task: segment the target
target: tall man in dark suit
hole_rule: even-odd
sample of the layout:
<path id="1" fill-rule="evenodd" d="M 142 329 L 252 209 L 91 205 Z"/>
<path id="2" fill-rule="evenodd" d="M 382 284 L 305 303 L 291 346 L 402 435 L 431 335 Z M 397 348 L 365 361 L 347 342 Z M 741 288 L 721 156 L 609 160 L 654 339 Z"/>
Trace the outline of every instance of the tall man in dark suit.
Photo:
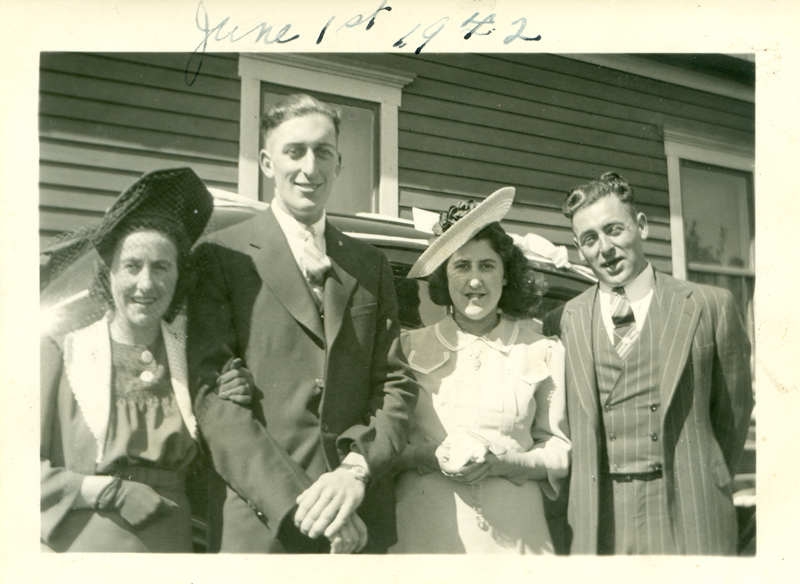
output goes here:
<path id="1" fill-rule="evenodd" d="M 201 270 L 190 306 L 189 365 L 194 380 L 196 417 L 217 471 L 227 485 L 221 520 L 221 552 L 342 552 L 359 551 L 383 552 L 394 543 L 394 488 L 387 474 L 406 442 L 408 421 L 416 401 L 417 387 L 401 351 L 392 271 L 385 257 L 377 249 L 348 237 L 326 222 L 325 205 L 342 162 L 338 149 L 339 115 L 336 109 L 304 95 L 291 96 L 270 110 L 261 124 L 265 147 L 259 154 L 263 173 L 275 180 L 275 197 L 269 210 L 236 227 L 240 250 L 209 244 L 199 248 L 196 259 Z M 214 381 L 230 358 L 242 358 L 254 377 L 256 396 L 251 410 L 221 399 L 214 391 Z"/>
<path id="2" fill-rule="evenodd" d="M 644 256 L 642 243 L 648 236 L 647 217 L 635 210 L 632 187 L 616 173 L 607 173 L 599 179 L 571 190 L 563 210 L 572 223 L 575 245 L 600 282 L 565 305 L 562 312 L 548 314 L 545 323 L 546 332 L 560 334 L 566 348 L 568 409 L 573 449 L 568 511 L 573 537 L 571 552 L 589 554 L 735 554 L 737 536 L 736 517 L 731 494 L 731 480 L 742 452 L 753 402 L 749 365 L 750 345 L 731 294 L 727 290 L 686 282 L 655 272 Z"/>

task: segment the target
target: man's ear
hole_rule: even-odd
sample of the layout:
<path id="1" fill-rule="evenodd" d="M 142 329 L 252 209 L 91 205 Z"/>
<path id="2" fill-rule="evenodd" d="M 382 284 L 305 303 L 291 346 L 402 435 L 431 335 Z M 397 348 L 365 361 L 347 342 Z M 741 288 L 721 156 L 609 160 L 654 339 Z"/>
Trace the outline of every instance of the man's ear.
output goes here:
<path id="1" fill-rule="evenodd" d="M 274 178 L 274 171 L 269 153 L 265 149 L 261 149 L 259 153 L 259 165 L 263 173 L 269 178 Z"/>
<path id="2" fill-rule="evenodd" d="M 644 213 L 638 213 L 637 218 L 636 218 L 641 237 L 644 240 L 648 238 L 648 234 L 649 232 L 647 219 Z"/>
<path id="3" fill-rule="evenodd" d="M 338 156 L 337 165 L 335 169 L 335 174 L 338 178 L 339 173 L 341 172 L 342 164 L 342 157 L 341 153 L 338 153 Z"/>

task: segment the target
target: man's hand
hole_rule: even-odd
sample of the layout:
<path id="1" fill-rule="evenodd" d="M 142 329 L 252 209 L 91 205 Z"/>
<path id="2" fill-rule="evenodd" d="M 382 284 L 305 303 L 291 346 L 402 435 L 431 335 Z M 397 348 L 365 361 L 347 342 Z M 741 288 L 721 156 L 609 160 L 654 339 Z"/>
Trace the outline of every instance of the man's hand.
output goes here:
<path id="1" fill-rule="evenodd" d="M 330 549 L 330 554 L 346 554 L 355 553 L 361 551 L 367 543 L 368 535 L 366 526 L 357 514 L 353 513 L 350 518 L 344 524 L 341 530 L 333 535 L 330 539 L 331 544 Z"/>
<path id="2" fill-rule="evenodd" d="M 299 506 L 294 518 L 295 524 L 302 533 L 313 539 L 323 534 L 330 539 L 341 530 L 344 525 L 364 499 L 365 493 L 365 485 L 346 469 L 339 468 L 335 470 L 321 475 L 314 484 L 303 492 L 296 500 Z"/>
<path id="3" fill-rule="evenodd" d="M 251 372 L 247 368 L 243 367 L 243 361 L 239 358 L 231 358 L 224 366 L 221 374 L 217 379 L 218 393 L 219 397 L 241 405 L 247 406 L 251 404 L 255 386 L 254 379 Z"/>

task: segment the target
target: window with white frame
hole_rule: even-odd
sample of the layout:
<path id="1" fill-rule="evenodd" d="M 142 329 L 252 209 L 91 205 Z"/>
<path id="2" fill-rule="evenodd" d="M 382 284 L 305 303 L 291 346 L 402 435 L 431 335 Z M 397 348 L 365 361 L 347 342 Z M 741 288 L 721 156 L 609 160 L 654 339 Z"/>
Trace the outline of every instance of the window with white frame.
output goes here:
<path id="1" fill-rule="evenodd" d="M 242 54 L 239 61 L 239 72 L 241 79 L 240 156 L 239 167 L 239 194 L 263 201 L 271 201 L 274 185 L 259 171 L 258 154 L 261 147 L 259 129 L 261 116 L 268 108 L 286 95 L 299 92 L 306 93 L 339 107 L 342 113 L 339 141 L 339 149 L 342 156 L 342 170 L 336 182 L 327 206 L 329 211 L 352 214 L 359 212 L 375 212 L 393 216 L 398 216 L 398 110 L 401 100 L 402 88 L 414 79 L 409 75 L 345 63 L 340 60 L 293 54 Z"/>
<path id="2" fill-rule="evenodd" d="M 754 340 L 753 297 L 755 280 L 754 201 L 753 175 L 754 171 L 754 150 L 752 144 L 744 144 L 728 139 L 719 139 L 693 135 L 683 131 L 665 128 L 665 152 L 667 156 L 670 202 L 673 273 L 676 277 L 727 288 L 733 293 L 745 318 L 750 338 Z"/>

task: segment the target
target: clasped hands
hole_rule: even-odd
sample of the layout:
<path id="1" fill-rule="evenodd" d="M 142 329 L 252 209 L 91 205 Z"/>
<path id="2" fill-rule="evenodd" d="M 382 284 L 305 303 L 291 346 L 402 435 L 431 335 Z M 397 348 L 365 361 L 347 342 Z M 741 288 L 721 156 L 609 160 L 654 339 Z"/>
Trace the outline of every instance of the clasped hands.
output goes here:
<path id="1" fill-rule="evenodd" d="M 313 539 L 323 535 L 331 542 L 331 554 L 345 554 L 360 551 L 367 544 L 367 528 L 355 511 L 364 499 L 365 485 L 346 469 L 338 469 L 324 474 L 310 487 L 297 498 L 298 507 L 294 519 L 295 524 L 302 533 Z M 218 392 L 219 397 L 244 406 L 248 405 L 252 402 L 255 385 L 251 372 L 244 366 L 241 358 L 231 358 L 224 366 L 217 380 Z"/>
<path id="2" fill-rule="evenodd" d="M 251 372 L 243 366 L 243 360 L 240 358 L 232 358 L 227 361 L 216 381 L 218 388 L 218 396 L 222 399 L 228 400 L 240 405 L 247 406 L 251 404 L 255 386 L 254 379 Z"/>
<path id="3" fill-rule="evenodd" d="M 346 469 L 339 468 L 320 476 L 314 484 L 299 495 L 296 501 L 298 505 L 294 518 L 294 523 L 303 534 L 313 539 L 323 535 L 331 542 L 331 554 L 346 554 L 360 551 L 367 543 L 367 528 L 355 511 L 364 499 L 365 493 L 365 485 Z"/>
<path id="4" fill-rule="evenodd" d="M 510 451 L 503 447 L 473 435 L 459 432 L 449 436 L 438 446 L 422 447 L 417 454 L 419 465 L 435 470 L 434 463 L 445 476 L 455 481 L 470 484 L 479 482 L 488 476 L 501 476 L 518 485 L 522 484 L 528 479 L 526 465 L 520 454 Z"/>

